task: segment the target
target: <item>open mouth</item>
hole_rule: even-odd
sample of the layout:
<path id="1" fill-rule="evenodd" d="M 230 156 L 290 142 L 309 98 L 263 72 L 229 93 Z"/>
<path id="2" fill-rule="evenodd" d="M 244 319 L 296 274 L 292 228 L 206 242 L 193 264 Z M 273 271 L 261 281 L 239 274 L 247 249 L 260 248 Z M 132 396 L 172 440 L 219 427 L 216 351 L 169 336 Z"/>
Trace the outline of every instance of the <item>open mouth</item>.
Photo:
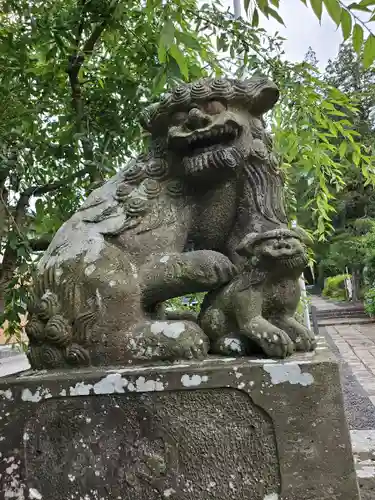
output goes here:
<path id="1" fill-rule="evenodd" d="M 217 149 L 224 146 L 229 146 L 237 139 L 241 132 L 240 128 L 237 124 L 228 123 L 219 126 L 215 126 L 209 129 L 195 131 L 185 136 L 177 136 L 171 137 L 169 142 L 171 148 L 180 150 L 183 155 L 194 156 L 201 154 L 208 151 Z"/>

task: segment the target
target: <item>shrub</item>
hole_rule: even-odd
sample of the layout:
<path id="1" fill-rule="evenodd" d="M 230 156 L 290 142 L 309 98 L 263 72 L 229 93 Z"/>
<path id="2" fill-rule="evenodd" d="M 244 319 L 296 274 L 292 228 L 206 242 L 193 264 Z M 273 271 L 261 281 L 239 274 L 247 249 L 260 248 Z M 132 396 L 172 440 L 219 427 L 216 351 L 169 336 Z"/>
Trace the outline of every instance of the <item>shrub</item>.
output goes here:
<path id="1" fill-rule="evenodd" d="M 371 288 L 365 293 L 364 300 L 364 307 L 367 314 L 371 316 L 375 316 L 375 288 Z"/>
<path id="2" fill-rule="evenodd" d="M 343 274 L 327 278 L 325 284 L 323 292 L 323 296 L 329 298 L 337 300 L 346 300 L 345 280 L 352 277 L 350 274 Z"/>

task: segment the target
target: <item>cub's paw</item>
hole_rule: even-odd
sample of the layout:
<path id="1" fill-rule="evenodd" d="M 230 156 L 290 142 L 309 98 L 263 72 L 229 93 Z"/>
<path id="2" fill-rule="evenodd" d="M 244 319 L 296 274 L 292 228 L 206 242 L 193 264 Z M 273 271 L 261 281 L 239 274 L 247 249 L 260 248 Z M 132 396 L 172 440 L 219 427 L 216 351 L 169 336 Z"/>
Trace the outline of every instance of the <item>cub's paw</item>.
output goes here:
<path id="1" fill-rule="evenodd" d="M 314 351 L 316 347 L 317 343 L 314 333 L 307 329 L 302 327 L 296 334 L 294 341 L 296 351 L 307 352 Z"/>
<path id="2" fill-rule="evenodd" d="M 174 359 L 204 359 L 207 355 L 209 347 L 209 342 L 208 338 L 200 328 L 192 322 L 185 334 L 180 337 L 174 344 L 170 344 L 171 354 Z"/>
<path id="3" fill-rule="evenodd" d="M 293 342 L 290 338 L 287 333 L 282 330 L 278 329 L 274 329 L 270 331 L 260 332 L 256 334 L 256 343 L 260 346 L 262 350 L 268 357 L 285 358 L 291 355 L 295 350 L 295 346 Z"/>

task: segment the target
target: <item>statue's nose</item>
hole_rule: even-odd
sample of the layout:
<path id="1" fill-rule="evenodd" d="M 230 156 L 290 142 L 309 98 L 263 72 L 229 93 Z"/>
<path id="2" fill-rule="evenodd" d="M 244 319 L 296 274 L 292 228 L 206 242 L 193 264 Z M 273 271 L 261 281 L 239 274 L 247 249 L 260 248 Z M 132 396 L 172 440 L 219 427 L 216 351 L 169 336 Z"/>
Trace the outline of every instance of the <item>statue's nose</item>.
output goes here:
<path id="1" fill-rule="evenodd" d="M 206 114 L 199 109 L 197 108 L 192 108 L 189 112 L 187 120 L 185 124 L 190 130 L 197 130 L 197 129 L 206 127 L 211 121 L 211 118 Z"/>
<path id="2" fill-rule="evenodd" d="M 292 249 L 292 246 L 290 242 L 283 240 L 279 240 L 275 243 L 274 247 L 277 249 L 281 249 L 290 250 Z"/>

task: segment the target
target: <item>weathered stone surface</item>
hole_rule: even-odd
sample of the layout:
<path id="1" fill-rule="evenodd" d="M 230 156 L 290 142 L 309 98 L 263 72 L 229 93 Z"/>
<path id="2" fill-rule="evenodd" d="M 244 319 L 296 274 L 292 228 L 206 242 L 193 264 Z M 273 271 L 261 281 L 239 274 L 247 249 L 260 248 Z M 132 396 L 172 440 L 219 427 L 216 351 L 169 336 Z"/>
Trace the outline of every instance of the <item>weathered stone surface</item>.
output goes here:
<path id="1" fill-rule="evenodd" d="M 136 363 L 205 357 L 208 351 L 224 354 L 237 352 L 215 348 L 216 339 L 206 337 L 213 330 L 206 318 L 207 333 L 196 322 L 184 319 L 171 321 L 160 306 L 168 299 L 186 294 L 216 290 L 239 277 L 243 294 L 233 293 L 231 304 L 249 312 L 237 315 L 234 332 L 214 333 L 225 344 L 225 335 L 243 333 L 267 356 L 284 357 L 298 349 L 308 351 L 314 347 L 314 338 L 292 318 L 299 298 L 297 276 L 304 263 L 304 249 L 295 233 L 289 232 L 289 241 L 281 241 L 281 232 L 271 240 L 264 234 L 287 227 L 283 193 L 283 181 L 270 136 L 261 117 L 274 106 L 280 96 L 276 85 L 264 77 L 256 76 L 245 81 L 206 79 L 177 87 L 146 113 L 142 124 L 150 133 L 149 150 L 135 159 L 101 187 L 93 191 L 77 212 L 60 228 L 40 262 L 34 282 L 26 330 L 30 340 L 29 359 L 33 369 Z M 260 254 L 256 249 L 261 247 L 268 276 L 280 266 L 288 271 L 274 281 L 254 280 L 259 266 L 253 271 L 249 267 Z M 272 319 L 262 317 L 268 307 L 281 309 Z M 248 242 L 245 256 L 238 251 L 244 241 Z M 271 295 L 271 304 L 261 297 Z M 286 281 L 289 289 L 282 292 Z M 264 259 L 266 254 L 276 258 Z M 288 301 L 289 290 L 293 299 Z"/>
<path id="2" fill-rule="evenodd" d="M 31 373 L 0 380 L 0 433 L 1 445 L 0 468 L 0 499 L 85 500 L 158 500 L 164 498 L 187 500 L 359 500 L 348 431 L 344 415 L 337 364 L 325 350 L 318 355 L 300 353 L 285 361 L 257 359 L 210 358 L 202 362 L 192 361 L 171 365 L 152 365 L 147 367 L 97 368 Z"/>
<path id="3" fill-rule="evenodd" d="M 358 481 L 360 489 L 361 500 L 373 500 L 375 497 L 375 430 L 352 430 L 350 433 L 354 458 Z"/>

